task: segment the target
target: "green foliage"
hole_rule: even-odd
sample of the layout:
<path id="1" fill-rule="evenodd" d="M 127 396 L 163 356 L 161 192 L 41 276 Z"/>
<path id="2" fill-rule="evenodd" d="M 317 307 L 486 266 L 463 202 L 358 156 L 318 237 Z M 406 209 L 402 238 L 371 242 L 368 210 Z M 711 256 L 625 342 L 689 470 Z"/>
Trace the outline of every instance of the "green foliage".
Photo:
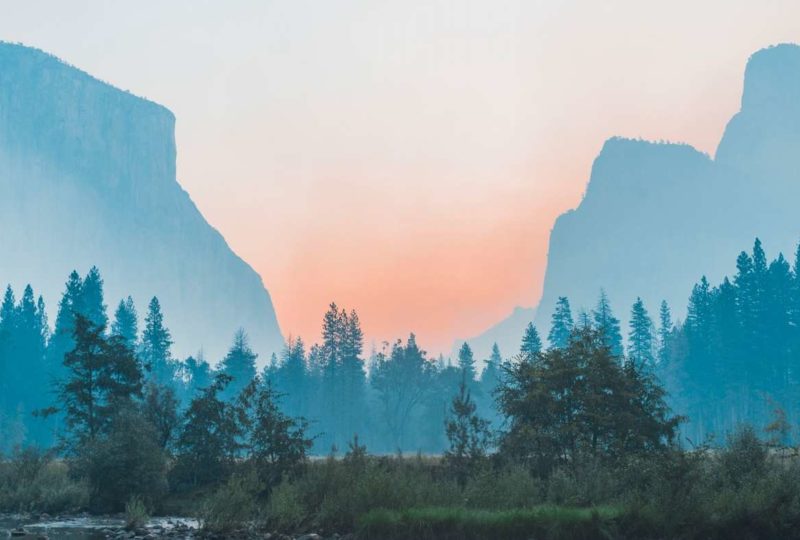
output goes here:
<path id="1" fill-rule="evenodd" d="M 499 538 L 511 540 L 531 538 L 577 540 L 610 538 L 615 527 L 615 519 L 619 514 L 618 509 L 605 507 L 584 509 L 543 506 L 537 508 L 498 511 L 470 510 L 463 508 L 413 508 L 400 511 L 394 511 L 382 509 L 369 512 L 359 520 L 358 538 L 377 538 L 393 540 L 459 539 L 480 540 L 492 540 Z"/>
<path id="2" fill-rule="evenodd" d="M 133 407 L 126 407 L 115 416 L 108 435 L 83 445 L 74 463 L 74 472 L 80 476 L 87 478 L 91 489 L 91 506 L 93 510 L 107 512 L 121 511 L 126 503 L 133 497 L 138 497 L 151 506 L 156 505 L 166 492 L 167 485 L 166 478 L 167 466 L 166 457 L 160 445 L 156 431 L 139 410 Z"/>
<path id="3" fill-rule="evenodd" d="M 673 437 L 679 420 L 671 417 L 663 400 L 664 392 L 650 375 L 642 372 L 631 362 L 621 365 L 607 343 L 607 336 L 598 330 L 587 327 L 575 331 L 566 347 L 552 349 L 538 356 L 535 362 L 520 362 L 507 368 L 506 382 L 498 392 L 498 404 L 510 423 L 508 430 L 502 435 L 500 449 L 508 457 L 526 462 L 539 475 L 546 476 L 558 466 L 576 467 L 585 459 L 617 460 L 629 455 L 661 450 Z"/>
<path id="4" fill-rule="evenodd" d="M 476 413 L 477 406 L 472 399 L 466 383 L 467 372 L 463 371 L 459 392 L 452 400 L 449 416 L 445 424 L 445 431 L 450 445 L 444 455 L 444 461 L 461 485 L 465 484 L 468 476 L 484 462 L 491 437 L 488 421 L 479 417 Z"/>
<path id="5" fill-rule="evenodd" d="M 204 529 L 218 533 L 226 533 L 249 526 L 256 516 L 258 496 L 263 490 L 263 486 L 259 481 L 257 475 L 250 472 L 241 474 L 234 474 L 204 502 L 201 513 L 201 521 Z"/>
<path id="6" fill-rule="evenodd" d="M 286 415 L 280 410 L 278 402 L 279 396 L 269 382 L 263 382 L 257 378 L 246 387 L 239 398 L 244 410 L 246 444 L 244 446 L 251 463 L 255 467 L 259 480 L 268 490 L 279 483 L 283 477 L 293 477 L 299 475 L 306 460 L 306 454 L 312 445 L 312 440 L 306 437 L 307 423 L 302 419 L 295 419 Z"/>
<path id="7" fill-rule="evenodd" d="M 78 511 L 87 507 L 89 500 L 89 489 L 86 481 L 76 480 L 69 474 L 68 464 L 63 461 L 53 459 L 52 456 L 32 448 L 16 450 L 9 459 L 0 461 L 0 512 L 47 512 L 52 514 Z"/>
<path id="8" fill-rule="evenodd" d="M 220 394 L 230 382 L 230 377 L 218 373 L 213 383 L 192 400 L 184 415 L 182 428 L 177 441 L 177 462 L 172 472 L 173 482 L 179 485 L 197 486 L 219 481 L 225 478 L 232 468 L 241 444 L 238 438 L 243 434 L 239 416 L 234 406 L 221 399 Z"/>
<path id="9" fill-rule="evenodd" d="M 149 519 L 149 513 L 146 504 L 140 496 L 134 495 L 125 503 L 125 525 L 128 530 L 134 530 L 144 527 Z"/>

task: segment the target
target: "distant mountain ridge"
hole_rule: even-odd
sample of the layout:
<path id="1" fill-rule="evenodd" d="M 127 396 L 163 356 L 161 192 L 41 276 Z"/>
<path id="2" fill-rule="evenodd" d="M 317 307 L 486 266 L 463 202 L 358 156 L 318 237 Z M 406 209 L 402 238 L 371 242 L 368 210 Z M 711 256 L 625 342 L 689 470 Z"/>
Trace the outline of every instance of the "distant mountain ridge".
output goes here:
<path id="1" fill-rule="evenodd" d="M 175 350 L 181 357 L 203 348 L 207 359 L 213 363 L 222 357 L 236 329 L 244 326 L 264 362 L 283 342 L 271 299 L 258 274 L 231 250 L 220 233 L 208 224 L 176 179 L 175 117 L 167 108 L 108 85 L 42 51 L 19 45 L 0 42 L 0 277 L 0 284 L 11 283 L 19 293 L 27 282 L 44 295 L 52 320 L 68 274 L 74 268 L 82 274 L 96 264 L 105 278 L 105 298 L 111 314 L 120 298 L 131 293 L 143 318 L 150 297 L 158 295 L 175 342 Z"/>
<path id="2" fill-rule="evenodd" d="M 686 144 L 668 144 L 618 138 L 607 140 L 594 163 L 584 197 L 578 207 L 559 216 L 551 232 L 543 290 L 534 321 L 544 339 L 547 334 L 557 297 L 568 296 L 575 313 L 595 307 L 601 289 L 605 289 L 626 336 L 630 308 L 639 295 L 655 320 L 662 298 L 668 301 L 676 318 L 685 318 L 689 290 L 704 273 L 715 283 L 730 271 L 730 259 L 759 235 L 769 253 L 781 251 L 791 261 L 800 235 L 800 46 L 784 43 L 753 53 L 746 66 L 741 110 L 730 120 L 713 159 Z M 519 346 L 517 342 L 500 343 L 501 350 Z"/>

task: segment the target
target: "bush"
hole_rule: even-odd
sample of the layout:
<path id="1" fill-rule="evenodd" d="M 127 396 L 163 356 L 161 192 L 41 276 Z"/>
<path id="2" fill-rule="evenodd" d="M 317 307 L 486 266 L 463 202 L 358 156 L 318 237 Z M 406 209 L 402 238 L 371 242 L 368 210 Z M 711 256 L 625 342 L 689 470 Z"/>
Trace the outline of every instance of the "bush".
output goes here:
<path id="1" fill-rule="evenodd" d="M 237 473 L 232 475 L 227 482 L 206 499 L 203 505 L 200 518 L 204 529 L 218 533 L 223 533 L 244 528 L 251 524 L 257 516 L 257 506 L 258 494 L 264 489 L 254 471 L 243 473 Z"/>
<path id="2" fill-rule="evenodd" d="M 28 448 L 23 450 L 17 450 L 10 459 L 0 462 L 0 511 L 9 512 L 42 512 L 53 513 L 77 511 L 87 508 L 89 497 L 89 490 L 86 482 L 76 480 L 71 477 L 66 463 L 53 459 L 50 455 L 37 450 Z"/>
<path id="3" fill-rule="evenodd" d="M 116 414 L 109 435 L 94 442 L 85 444 L 74 462 L 75 474 L 87 478 L 91 488 L 91 510 L 102 512 L 116 512 L 124 510 L 125 504 L 133 497 L 140 497 L 148 506 L 155 507 L 166 492 L 166 457 L 158 442 L 154 427 L 136 409 L 126 409 Z"/>
<path id="4" fill-rule="evenodd" d="M 390 540 L 438 540 L 442 539 L 489 540 L 500 538 L 509 540 L 534 538 L 541 539 L 556 539 L 585 540 L 608 538 L 615 527 L 614 521 L 620 511 L 612 508 L 600 508 L 582 509 L 544 506 L 535 508 L 499 511 L 478 511 L 459 508 L 432 508 L 410 509 L 401 511 L 381 510 L 371 511 L 360 519 L 357 533 L 359 538 L 378 538 Z"/>
<path id="5" fill-rule="evenodd" d="M 125 506 L 125 514 L 126 528 L 132 530 L 144 527 L 149 519 L 149 516 L 147 508 L 143 500 L 138 496 L 132 496 Z"/>

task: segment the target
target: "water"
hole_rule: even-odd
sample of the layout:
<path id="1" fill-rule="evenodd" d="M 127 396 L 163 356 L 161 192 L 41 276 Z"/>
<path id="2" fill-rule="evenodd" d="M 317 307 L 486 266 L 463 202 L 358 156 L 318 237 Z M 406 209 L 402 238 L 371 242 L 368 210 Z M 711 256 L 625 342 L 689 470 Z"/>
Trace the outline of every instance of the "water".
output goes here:
<path id="1" fill-rule="evenodd" d="M 0 520 L 0 538 L 6 538 L 10 536 L 10 529 L 23 528 L 32 534 L 28 538 L 22 537 L 23 540 L 33 539 L 38 535 L 45 535 L 51 540 L 104 540 L 106 536 L 106 529 L 118 529 L 124 526 L 124 520 L 118 517 L 98 516 L 75 516 L 39 519 L 18 515 L 1 515 Z M 162 528 L 168 530 L 180 525 L 198 529 L 198 521 L 189 518 L 161 517 L 151 519 L 145 527 L 149 529 Z"/>

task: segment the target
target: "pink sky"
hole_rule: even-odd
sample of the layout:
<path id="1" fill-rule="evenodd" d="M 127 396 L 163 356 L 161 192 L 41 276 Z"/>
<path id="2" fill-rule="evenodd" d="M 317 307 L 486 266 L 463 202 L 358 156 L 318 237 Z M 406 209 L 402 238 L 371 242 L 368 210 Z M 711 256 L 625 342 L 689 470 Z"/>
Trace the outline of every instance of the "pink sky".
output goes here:
<path id="1" fill-rule="evenodd" d="M 712 154 L 728 118 L 738 109 L 744 65 L 750 53 L 770 44 L 800 40 L 800 1 L 739 1 L 728 0 L 655 2 L 629 1 L 401 1 L 167 2 L 1 0 L 0 39 L 41 47 L 105 80 L 170 107 L 176 113 L 179 181 L 235 250 L 261 274 L 273 298 L 283 332 L 316 340 L 321 316 L 330 301 L 358 310 L 369 340 L 391 340 L 415 330 L 422 345 L 434 352 L 449 351 L 453 340 L 478 333 L 507 315 L 515 305 L 534 306 L 541 290 L 550 227 L 557 215 L 579 203 L 593 160 L 606 138 L 613 135 L 684 141 Z"/>

